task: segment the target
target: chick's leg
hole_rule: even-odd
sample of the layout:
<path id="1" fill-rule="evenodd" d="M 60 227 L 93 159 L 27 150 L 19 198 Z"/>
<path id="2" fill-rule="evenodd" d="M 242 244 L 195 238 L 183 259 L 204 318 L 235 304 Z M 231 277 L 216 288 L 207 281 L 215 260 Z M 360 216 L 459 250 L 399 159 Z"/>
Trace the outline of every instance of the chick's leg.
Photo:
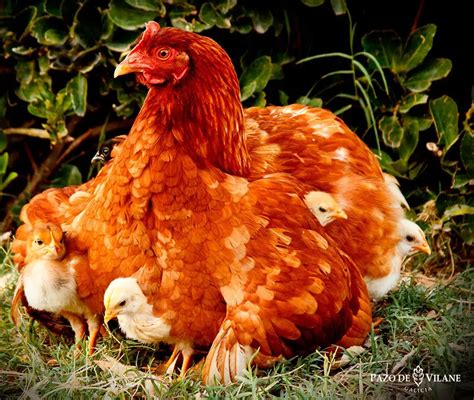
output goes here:
<path id="1" fill-rule="evenodd" d="M 73 313 L 66 311 L 62 310 L 59 314 L 68 320 L 75 334 L 75 340 L 78 347 L 79 349 L 80 347 L 79 342 L 83 339 L 86 331 L 86 326 L 84 320 L 80 317 Z"/>
<path id="2" fill-rule="evenodd" d="M 174 367 L 175 361 L 181 350 L 180 349 L 178 345 L 175 345 L 174 347 L 171 355 L 167 362 L 164 364 L 163 369 L 164 373 L 167 374 L 172 374 Z"/>
<path id="3" fill-rule="evenodd" d="M 98 337 L 101 328 L 101 324 L 98 316 L 94 316 L 87 319 L 87 323 L 89 332 L 89 337 L 88 352 L 91 356 L 94 352 Z"/>
<path id="4" fill-rule="evenodd" d="M 182 351 L 183 361 L 180 373 L 180 377 L 183 378 L 185 375 L 189 367 L 193 353 L 194 353 L 193 349 L 187 346 L 182 349 Z"/>

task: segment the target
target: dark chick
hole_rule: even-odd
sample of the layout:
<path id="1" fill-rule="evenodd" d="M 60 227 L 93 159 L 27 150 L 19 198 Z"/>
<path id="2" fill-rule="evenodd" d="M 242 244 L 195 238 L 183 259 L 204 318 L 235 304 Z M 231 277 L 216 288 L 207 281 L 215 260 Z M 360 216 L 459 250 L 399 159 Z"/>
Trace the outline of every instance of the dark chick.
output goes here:
<path id="1" fill-rule="evenodd" d="M 96 153 L 91 160 L 91 164 L 99 163 L 103 164 L 109 161 L 111 158 L 112 151 L 115 146 L 121 143 L 126 139 L 126 135 L 119 135 L 104 142 Z"/>

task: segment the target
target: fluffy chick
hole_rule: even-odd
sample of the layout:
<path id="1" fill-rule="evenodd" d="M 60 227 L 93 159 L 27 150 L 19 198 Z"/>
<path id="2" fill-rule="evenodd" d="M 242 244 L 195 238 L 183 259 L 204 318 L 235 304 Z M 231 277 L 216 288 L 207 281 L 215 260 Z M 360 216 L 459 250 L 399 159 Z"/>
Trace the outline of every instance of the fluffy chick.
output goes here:
<path id="1" fill-rule="evenodd" d="M 117 318 L 120 328 L 128 338 L 136 340 L 140 342 L 150 344 L 163 342 L 174 345 L 174 349 L 170 358 L 166 363 L 164 369 L 169 373 L 173 371 L 178 354 L 182 353 L 183 359 L 180 375 L 184 376 L 189 366 L 193 352 L 193 348 L 189 343 L 183 342 L 176 342 L 170 338 L 171 327 L 162 319 L 153 314 L 153 308 L 147 301 L 147 299 L 134 276 L 126 278 L 118 278 L 112 281 L 105 292 L 104 297 L 104 304 L 105 308 L 104 323 L 106 323 L 112 319 Z"/>
<path id="2" fill-rule="evenodd" d="M 422 252 L 427 254 L 431 254 L 431 250 L 428 244 L 424 233 L 417 224 L 407 219 L 400 220 L 399 226 L 400 240 L 396 248 L 395 253 L 391 261 L 392 266 L 391 271 L 387 276 L 377 279 L 366 278 L 369 296 L 375 299 L 382 297 L 396 286 L 400 278 L 400 272 L 402 263 L 407 257 L 415 254 L 418 252 Z"/>
<path id="3" fill-rule="evenodd" d="M 76 343 L 84 337 L 86 329 L 86 323 L 89 330 L 90 338 L 88 350 L 89 354 L 93 353 L 101 325 L 99 315 L 92 312 L 84 302 L 79 298 L 76 281 L 76 268 L 86 265 L 87 261 L 83 256 L 77 253 L 66 254 L 63 231 L 58 225 L 50 223 L 39 223 L 34 226 L 27 243 L 27 255 L 25 260 L 26 264 L 21 271 L 12 302 L 12 318 L 17 325 L 18 321 L 18 307 L 21 296 L 25 295 L 29 305 L 35 309 L 60 315 L 69 321 L 75 334 Z"/>
<path id="4" fill-rule="evenodd" d="M 316 217 L 321 225 L 321 226 L 325 226 L 330 223 L 337 219 L 347 219 L 347 215 L 342 209 L 333 197 L 332 195 L 326 192 L 318 191 L 312 191 L 307 193 L 304 197 L 304 201 L 307 206 Z"/>

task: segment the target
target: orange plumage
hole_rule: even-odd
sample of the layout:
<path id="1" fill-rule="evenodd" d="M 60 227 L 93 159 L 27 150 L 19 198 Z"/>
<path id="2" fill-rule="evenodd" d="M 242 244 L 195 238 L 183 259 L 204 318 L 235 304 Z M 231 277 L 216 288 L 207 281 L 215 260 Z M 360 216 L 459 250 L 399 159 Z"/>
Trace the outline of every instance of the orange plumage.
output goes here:
<path id="1" fill-rule="evenodd" d="M 147 98 L 128 136 L 96 178 L 79 187 L 49 190 L 35 197 L 22 211 L 21 217 L 25 225 L 19 229 L 15 246 L 17 263 L 22 264 L 24 234 L 38 221 L 53 221 L 68 234 L 68 248 L 86 257 L 92 278 L 87 291 L 96 298 L 103 295 L 108 285 L 117 277 L 134 275 L 154 311 L 170 328 L 169 339 L 196 347 L 211 347 L 204 369 L 204 380 L 230 381 L 241 372 L 250 356 L 259 348 L 262 354 L 255 361 L 263 366 L 283 356 L 308 353 L 320 346 L 362 344 L 370 328 L 371 310 L 366 288 L 356 264 L 379 265 L 380 259 L 398 240 L 393 233 L 399 211 L 389 194 L 381 186 L 384 180 L 376 159 L 363 143 L 337 118 L 327 111 L 297 106 L 242 110 L 237 79 L 228 55 L 211 39 L 171 28 L 160 29 L 156 23 L 150 23 L 140 41 L 115 73 L 136 72 L 139 80 L 150 88 Z M 348 221 L 336 221 L 322 228 L 304 202 L 304 195 L 313 190 L 330 192 L 348 216 Z"/>

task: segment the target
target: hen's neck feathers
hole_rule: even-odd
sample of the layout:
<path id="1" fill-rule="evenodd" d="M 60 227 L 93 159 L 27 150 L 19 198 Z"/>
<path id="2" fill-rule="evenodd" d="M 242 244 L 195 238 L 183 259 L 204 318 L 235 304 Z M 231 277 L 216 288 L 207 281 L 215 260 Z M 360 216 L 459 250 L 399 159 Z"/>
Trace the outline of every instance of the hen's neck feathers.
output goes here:
<path id="1" fill-rule="evenodd" d="M 243 176 L 249 175 L 250 166 L 244 127 L 244 119 L 237 76 L 230 60 L 226 53 L 216 48 L 214 52 L 207 52 L 198 42 L 193 53 L 195 62 L 188 74 L 179 83 L 151 88 L 132 129 L 131 134 L 140 135 L 140 127 L 144 125 L 149 118 L 156 118 L 153 127 L 157 135 L 172 135 L 176 145 L 184 150 L 196 163 L 199 168 L 214 166 L 234 175 Z M 207 56 L 199 57 L 200 52 Z M 206 47 L 214 44 L 207 42 Z"/>

